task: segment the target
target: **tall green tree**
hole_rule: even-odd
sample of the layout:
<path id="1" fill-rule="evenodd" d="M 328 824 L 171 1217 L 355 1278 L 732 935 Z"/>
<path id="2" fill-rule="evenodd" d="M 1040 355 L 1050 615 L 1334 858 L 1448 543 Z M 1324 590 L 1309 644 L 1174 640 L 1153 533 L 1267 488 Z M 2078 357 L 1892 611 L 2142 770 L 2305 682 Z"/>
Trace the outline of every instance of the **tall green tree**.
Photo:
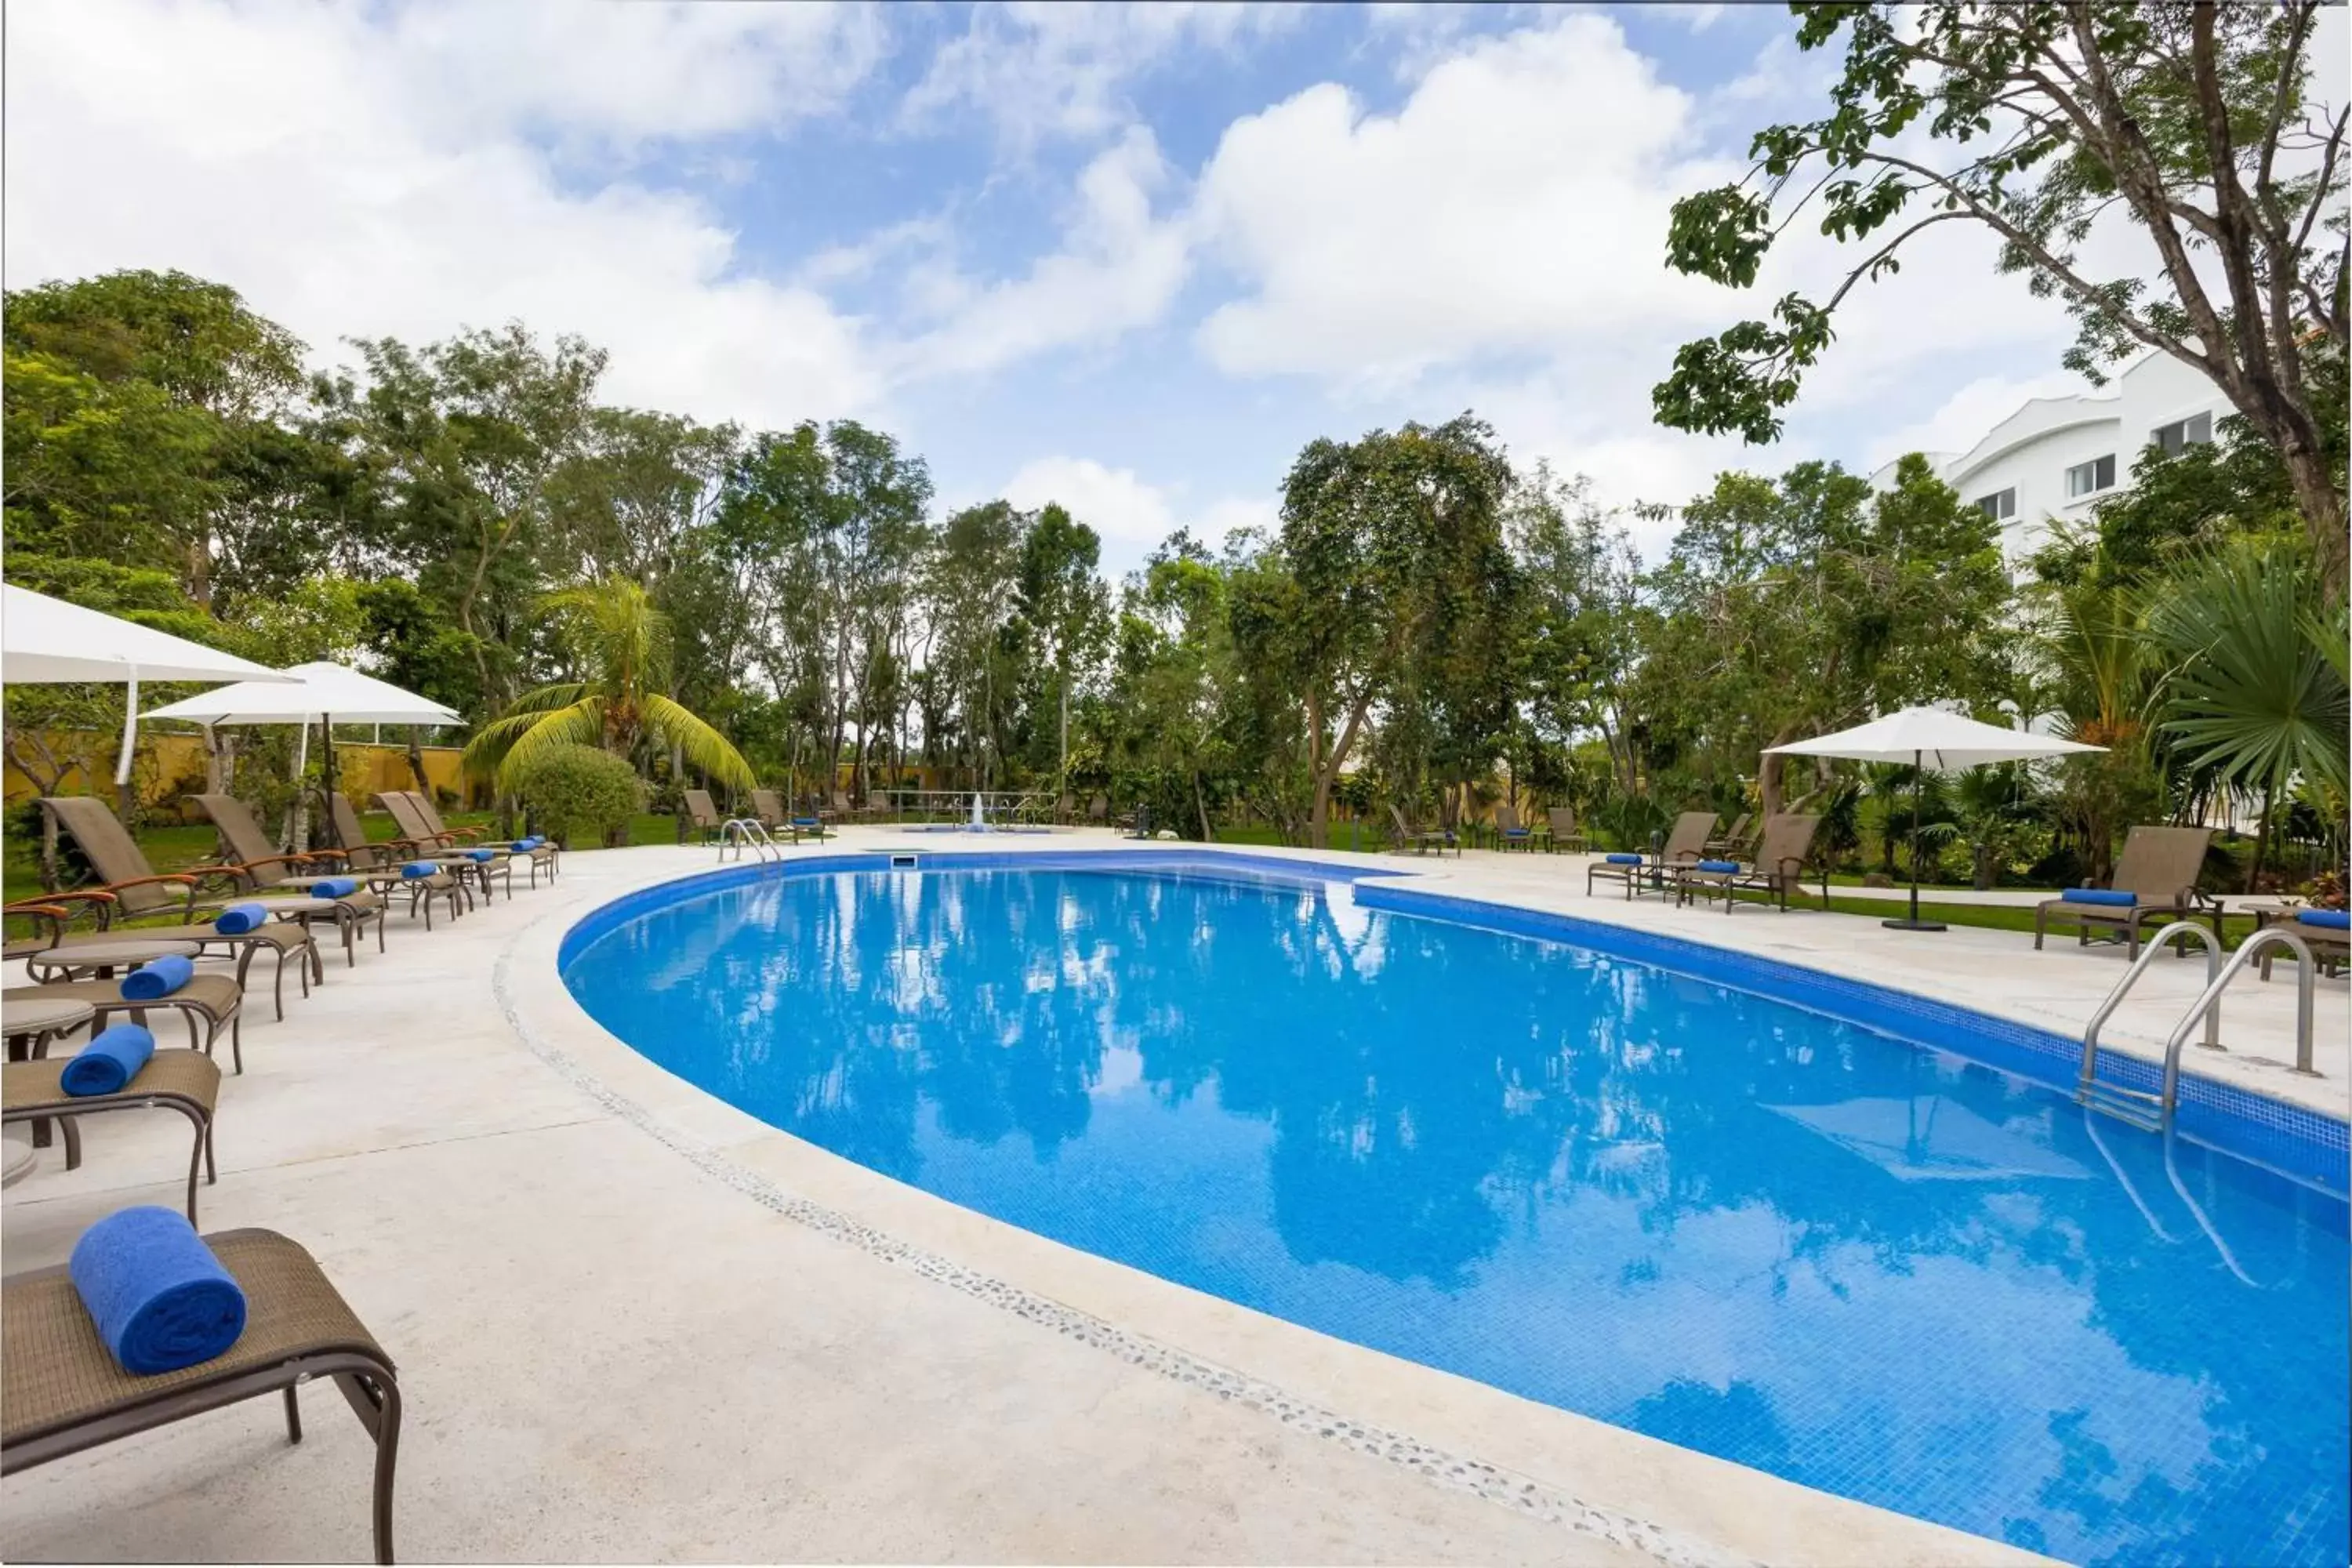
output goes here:
<path id="1" fill-rule="evenodd" d="M 1507 559 L 1501 546 L 1501 515 L 1514 476 L 1489 427 L 1468 414 L 1436 427 L 1413 424 L 1344 444 L 1318 438 L 1301 452 L 1286 480 L 1277 556 L 1297 590 L 1288 627 L 1265 648 L 1297 681 L 1303 701 L 1313 792 L 1308 831 L 1314 844 L 1325 841 L 1332 787 L 1358 743 L 1375 705 L 1399 694 L 1412 679 L 1432 679 L 1444 661 L 1484 636 L 1507 591 Z"/>
<path id="2" fill-rule="evenodd" d="M 2345 454 L 2329 449 L 2312 356 L 2317 346 L 2341 359 L 2347 347 L 2345 211 L 2347 109 L 2309 95 L 2318 0 L 2260 5 L 2073 0 L 1987 6 L 1948 0 L 1933 5 L 1793 4 L 1801 48 L 1843 47 L 1843 71 L 1822 118 L 1771 125 L 1756 133 L 1743 178 L 1676 202 L 1667 239 L 1670 266 L 1736 288 L 1755 286 L 1775 241 L 1801 219 L 1864 252 L 1824 300 L 1786 292 L 1770 314 L 1683 346 L 1654 399 L 1662 424 L 1767 441 L 1832 338 L 1836 312 L 1856 286 L 1895 271 L 1916 237 L 1946 225 L 1966 225 L 1998 236 L 2000 264 L 2036 295 L 2061 299 L 2080 328 L 2065 363 L 2095 380 L 2126 355 L 2152 349 L 2210 377 L 2252 429 L 2278 451 L 2331 598 L 2346 590 Z M 2133 270 L 2110 276 L 2094 269 L 2091 238 L 2124 217 L 2145 247 Z"/>
<path id="3" fill-rule="evenodd" d="M 1050 682 L 1054 769 L 1057 792 L 1066 787 L 1068 770 L 1070 703 L 1075 688 L 1085 668 L 1097 660 L 1108 647 L 1110 630 L 1108 588 L 1098 574 L 1100 539 L 1092 528 L 1075 520 L 1061 505 L 1050 503 L 1043 507 L 1023 540 L 1016 599 L 1019 615 L 1029 630 L 1040 676 Z"/>

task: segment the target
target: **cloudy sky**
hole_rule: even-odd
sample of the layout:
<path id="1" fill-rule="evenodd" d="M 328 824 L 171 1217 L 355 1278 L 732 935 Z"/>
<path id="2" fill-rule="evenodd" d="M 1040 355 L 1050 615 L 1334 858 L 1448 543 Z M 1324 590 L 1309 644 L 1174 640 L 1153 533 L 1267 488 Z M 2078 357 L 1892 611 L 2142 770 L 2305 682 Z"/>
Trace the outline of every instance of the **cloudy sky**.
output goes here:
<path id="1" fill-rule="evenodd" d="M 881 425 L 930 460 L 943 503 L 1059 499 L 1102 531 L 1115 570 L 1182 523 L 1208 535 L 1272 518 L 1282 473 L 1305 440 L 1476 409 L 1517 457 L 1590 475 L 1611 501 L 1685 500 L 1719 468 L 1826 455 L 1865 468 L 1913 446 L 1963 447 L 2027 395 L 2063 388 L 2063 318 L 1990 270 L 1988 245 L 1956 235 L 1842 315 L 1840 342 L 1777 452 L 1685 437 L 1651 424 L 1649 392 L 1681 342 L 1831 275 L 1824 244 L 1780 257 L 1752 300 L 1668 273 L 1661 265 L 1669 203 L 1727 176 L 1757 125 L 1816 107 L 1832 60 L 1796 53 L 1784 11 L 1760 7 L 886 6 L 154 0 L 16 0 L 6 11 L 5 268 L 8 287 L 119 268 L 176 268 L 228 283 L 336 364 L 350 336 L 435 337 L 515 319 L 609 348 L 608 399 L 763 427 L 847 416 Z"/>

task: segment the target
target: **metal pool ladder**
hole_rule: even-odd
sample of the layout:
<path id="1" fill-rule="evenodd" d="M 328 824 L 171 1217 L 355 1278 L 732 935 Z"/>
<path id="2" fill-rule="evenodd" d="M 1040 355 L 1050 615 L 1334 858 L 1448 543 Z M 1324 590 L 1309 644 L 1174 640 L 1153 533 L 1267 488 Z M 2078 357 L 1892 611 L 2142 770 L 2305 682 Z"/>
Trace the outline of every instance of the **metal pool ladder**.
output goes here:
<path id="1" fill-rule="evenodd" d="M 740 858 L 748 850 L 764 862 L 772 858 L 779 862 L 785 858 L 782 847 L 777 845 L 764 826 L 755 818 L 733 817 L 722 823 L 719 847 L 719 858 L 722 864 L 730 858 L 731 850 L 734 858 Z"/>
<path id="2" fill-rule="evenodd" d="M 2153 937 L 2100 1005 L 2086 1026 L 2075 1099 L 2080 1104 L 2148 1131 L 2169 1131 L 2177 1110 L 2180 1053 L 2191 1032 L 2203 1023 L 2203 1048 L 2224 1050 L 2219 1036 L 2221 997 L 2231 980 L 2271 946 L 2289 947 L 2298 958 L 2298 978 L 2295 1073 L 2318 1077 L 2312 1066 L 2315 963 L 2307 943 L 2298 935 L 2278 925 L 2265 927 L 2250 937 L 2224 962 L 2219 940 L 2194 921 L 2181 921 L 2165 926 Z M 2096 1079 L 2099 1032 L 2160 951 L 2183 933 L 2197 938 L 2207 956 L 2207 984 L 2168 1037 L 2159 1091 L 2131 1089 Z"/>

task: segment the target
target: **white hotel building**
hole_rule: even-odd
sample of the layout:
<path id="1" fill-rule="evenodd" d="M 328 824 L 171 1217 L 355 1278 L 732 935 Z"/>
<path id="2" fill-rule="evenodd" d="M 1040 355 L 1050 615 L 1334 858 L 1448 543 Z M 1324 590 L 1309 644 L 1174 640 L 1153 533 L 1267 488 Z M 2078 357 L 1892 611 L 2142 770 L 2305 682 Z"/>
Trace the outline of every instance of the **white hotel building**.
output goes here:
<path id="1" fill-rule="evenodd" d="M 2003 526 L 2004 550 L 2013 563 L 2032 554 L 2047 537 L 2051 519 L 2085 519 L 2095 503 L 2130 483 L 2140 455 L 2152 441 L 2171 449 L 2212 439 L 2216 422 L 2231 409 L 2211 380 L 2167 354 L 2152 352 L 2124 369 L 2099 393 L 2032 399 L 1990 431 L 1965 454 L 1926 454 L 1940 478 Z M 1892 484 L 1893 463 L 1872 477 L 1881 489 Z"/>

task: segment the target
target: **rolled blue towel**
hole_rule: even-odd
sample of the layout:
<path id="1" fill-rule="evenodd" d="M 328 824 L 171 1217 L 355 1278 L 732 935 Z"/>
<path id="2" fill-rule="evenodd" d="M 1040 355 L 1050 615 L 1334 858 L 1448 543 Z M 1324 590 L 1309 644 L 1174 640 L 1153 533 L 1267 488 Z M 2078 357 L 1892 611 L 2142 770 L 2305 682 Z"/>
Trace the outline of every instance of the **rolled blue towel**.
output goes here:
<path id="1" fill-rule="evenodd" d="M 144 1001 L 158 1000 L 170 995 L 184 986 L 194 976 L 194 962 L 187 956 L 173 954 L 149 961 L 136 968 L 120 983 L 121 994 L 125 1001 Z"/>
<path id="2" fill-rule="evenodd" d="M 536 848 L 542 840 L 536 837 L 530 837 L 512 841 L 510 847 L 513 851 L 520 853 L 527 853 Z"/>
<path id="3" fill-rule="evenodd" d="M 497 852 L 489 848 L 475 848 L 465 851 L 467 858 L 477 863 L 488 863 L 497 858 Z"/>
<path id="4" fill-rule="evenodd" d="M 2299 923 L 2326 929 L 2342 930 L 2352 929 L 2352 913 L 2343 910 L 2306 909 L 2297 912 L 2296 919 Z"/>
<path id="5" fill-rule="evenodd" d="M 1738 864 L 1733 861 L 1716 859 L 1703 859 L 1697 862 L 1696 869 L 1706 872 L 1718 874 L 1736 874 L 1739 869 Z"/>
<path id="6" fill-rule="evenodd" d="M 173 1372 L 215 1359 L 233 1347 L 246 1325 L 248 1305 L 240 1287 L 183 1215 L 159 1206 L 142 1205 L 120 1210 L 86 1229 L 71 1252 L 68 1271 L 100 1339 L 124 1370 L 142 1376 Z"/>
<path id="7" fill-rule="evenodd" d="M 112 1025 L 97 1035 L 66 1063 L 59 1080 L 63 1092 L 74 1098 L 118 1093 L 140 1072 L 154 1050 L 152 1032 L 142 1026 L 128 1023 Z"/>
<path id="8" fill-rule="evenodd" d="M 1612 865 L 1636 866 L 1643 864 L 1643 858 L 1639 853 L 1613 852 L 1605 856 L 1605 862 Z"/>
<path id="9" fill-rule="evenodd" d="M 2126 890 L 2083 888 L 2069 888 L 2063 892 L 2063 901 L 2082 904 L 2123 907 L 2131 907 L 2137 904 L 2137 894 Z"/>
<path id="10" fill-rule="evenodd" d="M 245 934 L 253 931 L 268 921 L 269 915 L 267 906 L 259 902 L 248 901 L 228 906 L 213 921 L 215 930 L 225 935 Z"/>
<path id="11" fill-rule="evenodd" d="M 401 868 L 401 876 L 406 879 L 418 879 L 431 877 L 437 874 L 440 868 L 436 862 L 429 860 L 419 860 L 404 863 Z"/>
<path id="12" fill-rule="evenodd" d="M 313 883 L 310 890 L 311 897 L 329 900 L 337 900 L 350 896 L 357 890 L 359 885 L 355 879 L 348 878 L 333 878 Z"/>
<path id="13" fill-rule="evenodd" d="M 820 825 L 820 819 L 813 816 L 796 816 L 792 819 L 793 826 L 799 828 L 817 828 Z"/>

